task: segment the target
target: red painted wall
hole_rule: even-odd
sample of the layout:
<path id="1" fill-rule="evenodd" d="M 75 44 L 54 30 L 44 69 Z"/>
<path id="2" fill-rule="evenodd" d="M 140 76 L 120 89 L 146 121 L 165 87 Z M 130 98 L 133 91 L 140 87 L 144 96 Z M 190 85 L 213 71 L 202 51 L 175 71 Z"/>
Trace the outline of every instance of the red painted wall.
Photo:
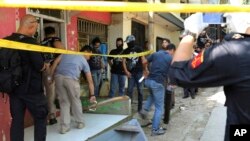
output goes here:
<path id="1" fill-rule="evenodd" d="M 0 38 L 2 38 L 6 36 L 11 34 L 11 33 L 16 31 L 16 26 L 15 22 L 16 16 L 16 9 L 12 8 L 0 8 Z"/>
<path id="2" fill-rule="evenodd" d="M 7 95 L 6 94 L 3 98 L 1 93 L 0 100 L 0 137 L 0 141 L 7 140 L 5 141 L 10 141 L 10 133 L 11 117 L 9 107 L 9 99 Z M 0 38 L 2 38 L 11 34 L 11 33 L 16 31 L 16 9 L 14 8 L 0 8 Z"/>
<path id="3" fill-rule="evenodd" d="M 86 19 L 92 21 L 100 23 L 107 25 L 111 24 L 111 13 L 107 12 L 83 12 L 79 13 L 78 17 Z"/>
<path id="4" fill-rule="evenodd" d="M 73 50 L 77 51 L 78 49 L 78 43 L 77 39 L 78 41 L 77 26 L 77 18 L 76 16 L 72 16 L 71 18 L 71 22 L 67 25 L 67 44 L 68 50 Z"/>
<path id="5" fill-rule="evenodd" d="M 69 50 L 78 50 L 78 41 L 77 24 L 77 19 L 78 17 L 81 18 L 92 21 L 100 23 L 107 25 L 111 24 L 111 13 L 107 12 L 80 12 L 71 17 L 71 21 L 70 24 L 67 25 L 67 45 Z"/>

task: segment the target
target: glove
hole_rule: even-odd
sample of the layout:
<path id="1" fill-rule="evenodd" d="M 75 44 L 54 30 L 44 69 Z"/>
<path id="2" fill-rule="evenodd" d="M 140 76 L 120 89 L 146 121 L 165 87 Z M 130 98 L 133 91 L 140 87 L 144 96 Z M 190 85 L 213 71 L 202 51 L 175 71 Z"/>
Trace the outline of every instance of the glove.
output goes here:
<path id="1" fill-rule="evenodd" d="M 232 32 L 245 33 L 247 28 L 250 27 L 250 19 L 246 17 L 250 17 L 250 13 L 245 12 L 241 12 L 239 13 L 226 13 L 222 16 L 226 17 L 227 28 L 229 29 L 229 32 Z"/>
<path id="2" fill-rule="evenodd" d="M 197 13 L 193 14 L 184 21 L 184 26 L 185 30 L 193 33 L 196 35 L 196 39 L 197 38 L 199 34 L 203 31 L 204 28 L 208 26 L 208 24 L 207 23 L 203 23 L 203 17 L 202 13 L 198 12 L 200 13 Z"/>

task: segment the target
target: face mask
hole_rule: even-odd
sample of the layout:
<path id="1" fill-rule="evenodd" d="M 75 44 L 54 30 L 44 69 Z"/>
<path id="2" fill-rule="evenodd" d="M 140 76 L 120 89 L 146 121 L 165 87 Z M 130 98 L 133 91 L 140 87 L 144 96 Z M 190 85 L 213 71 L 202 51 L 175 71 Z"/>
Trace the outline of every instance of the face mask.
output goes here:
<path id="1" fill-rule="evenodd" d="M 123 49 L 123 45 L 116 45 L 117 49 Z"/>

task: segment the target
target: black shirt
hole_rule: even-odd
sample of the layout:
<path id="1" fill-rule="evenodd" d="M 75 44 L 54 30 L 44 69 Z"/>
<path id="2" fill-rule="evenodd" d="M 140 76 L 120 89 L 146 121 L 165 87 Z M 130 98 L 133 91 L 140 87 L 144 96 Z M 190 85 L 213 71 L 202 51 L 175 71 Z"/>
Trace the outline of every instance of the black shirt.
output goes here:
<path id="1" fill-rule="evenodd" d="M 170 77 L 172 82 L 185 87 L 205 87 L 224 86 L 224 90 L 226 98 L 226 102 L 225 104 L 228 108 L 228 118 L 227 123 L 232 124 L 250 124 L 250 36 L 242 34 L 240 38 L 236 39 L 231 38 L 231 40 L 225 41 L 219 44 L 212 46 L 197 56 L 193 59 L 188 61 L 178 62 L 174 62 L 170 70 Z"/>
<path id="2" fill-rule="evenodd" d="M 49 47 L 55 48 L 54 44 L 56 41 L 60 41 L 61 43 L 61 39 L 57 37 L 47 37 L 49 38 L 45 38 L 42 42 L 41 45 Z M 43 53 L 43 56 L 46 61 L 51 61 L 56 60 L 54 59 L 60 55 L 61 54 L 47 53 Z"/>
<path id="3" fill-rule="evenodd" d="M 112 57 L 108 57 L 108 60 L 111 60 L 113 63 L 111 67 L 111 73 L 124 75 L 125 74 L 123 69 L 122 62 L 122 58 L 118 57 L 116 58 Z M 114 49 L 110 51 L 110 55 L 118 55 L 122 54 L 124 50 L 122 49 Z"/>
<path id="4" fill-rule="evenodd" d="M 14 93 L 25 94 L 25 93 L 32 94 L 39 94 L 43 93 L 42 80 L 42 72 L 40 71 L 43 67 L 44 65 L 44 61 L 41 53 L 37 52 L 26 51 L 20 50 L 19 52 L 21 59 L 23 79 L 23 83 L 16 89 Z M 19 42 L 38 45 L 37 41 L 33 38 L 28 36 L 16 33 L 13 33 L 12 36 L 26 36 Z"/>
<path id="5" fill-rule="evenodd" d="M 102 68 L 102 64 L 101 66 L 102 62 L 102 56 L 91 56 L 88 62 L 89 62 L 89 64 L 91 71 L 94 70 L 101 70 Z M 98 48 L 94 48 L 92 51 L 93 54 L 101 54 L 101 53 Z"/>
<path id="6" fill-rule="evenodd" d="M 136 73 L 141 72 L 143 71 L 141 57 L 129 57 L 131 58 L 126 58 L 126 64 L 127 68 L 130 73 Z M 136 46 L 132 48 L 128 48 L 124 50 L 123 54 L 133 54 L 142 52 L 142 48 Z"/>

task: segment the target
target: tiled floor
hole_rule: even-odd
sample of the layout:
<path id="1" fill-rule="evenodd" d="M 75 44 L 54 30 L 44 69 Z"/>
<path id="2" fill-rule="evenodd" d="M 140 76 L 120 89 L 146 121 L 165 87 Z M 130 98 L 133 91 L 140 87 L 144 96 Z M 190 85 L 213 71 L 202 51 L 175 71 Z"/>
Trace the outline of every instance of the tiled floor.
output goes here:
<path id="1" fill-rule="evenodd" d="M 71 129 L 68 133 L 64 134 L 60 134 L 59 131 L 59 124 L 54 125 L 50 126 L 47 126 L 47 137 L 46 141 L 83 141 L 97 134 L 105 129 L 122 120 L 126 118 L 128 116 L 124 115 L 115 115 L 95 114 L 84 114 L 85 124 L 85 128 L 81 129 L 76 129 L 73 122 L 72 124 L 71 122 Z M 25 129 L 25 141 L 33 141 L 34 135 L 34 126 Z"/>

